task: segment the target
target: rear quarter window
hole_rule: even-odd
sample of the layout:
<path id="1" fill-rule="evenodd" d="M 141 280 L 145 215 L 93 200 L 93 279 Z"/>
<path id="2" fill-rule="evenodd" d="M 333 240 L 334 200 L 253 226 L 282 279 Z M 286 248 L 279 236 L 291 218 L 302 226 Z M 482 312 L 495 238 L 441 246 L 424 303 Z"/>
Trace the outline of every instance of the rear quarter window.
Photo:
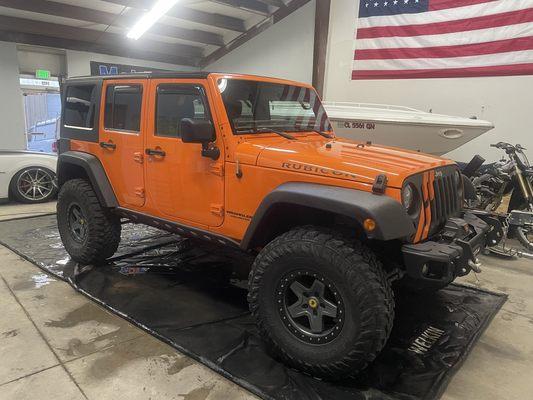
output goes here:
<path id="1" fill-rule="evenodd" d="M 80 85 L 78 86 L 71 86 L 67 87 L 63 116 L 64 125 L 71 128 L 91 129 L 94 127 L 95 113 L 95 93 L 96 85 Z"/>
<path id="2" fill-rule="evenodd" d="M 67 80 L 61 87 L 61 118 L 58 124 L 60 138 L 77 140 L 91 142 L 98 142 L 99 137 L 98 130 L 98 124 L 100 112 L 100 104 L 102 83 L 101 79 L 86 78 L 88 79 L 75 79 L 71 81 Z"/>

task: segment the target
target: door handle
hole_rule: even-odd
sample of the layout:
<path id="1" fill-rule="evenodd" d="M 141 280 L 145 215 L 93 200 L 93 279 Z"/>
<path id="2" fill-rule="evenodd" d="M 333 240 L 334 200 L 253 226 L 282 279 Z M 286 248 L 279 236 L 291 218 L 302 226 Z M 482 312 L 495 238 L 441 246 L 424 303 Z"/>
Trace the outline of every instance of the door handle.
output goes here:
<path id="1" fill-rule="evenodd" d="M 166 153 L 165 151 L 161 150 L 159 150 L 147 148 L 145 151 L 146 154 L 152 156 L 156 156 L 165 157 Z"/>
<path id="2" fill-rule="evenodd" d="M 111 142 L 101 142 L 99 143 L 100 147 L 108 149 L 116 149 L 116 144 L 115 144 Z"/>

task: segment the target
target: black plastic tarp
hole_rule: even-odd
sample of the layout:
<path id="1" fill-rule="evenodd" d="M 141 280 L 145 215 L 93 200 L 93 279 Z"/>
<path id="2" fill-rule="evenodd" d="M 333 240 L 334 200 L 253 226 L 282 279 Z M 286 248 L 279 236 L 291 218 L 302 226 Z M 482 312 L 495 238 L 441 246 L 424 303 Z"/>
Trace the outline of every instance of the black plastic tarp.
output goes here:
<path id="1" fill-rule="evenodd" d="M 270 356 L 268 350 L 259 338 L 254 324 L 248 312 L 246 300 L 246 282 L 236 279 L 233 271 L 250 262 L 249 258 L 221 249 L 210 248 L 155 229 L 140 225 L 124 224 L 120 249 L 109 264 L 98 266 L 79 266 L 71 261 L 61 244 L 54 215 L 0 222 L 0 242 L 45 270 L 69 282 L 79 291 L 164 341 L 263 398 L 308 400 L 331 399 L 434 399 L 439 397 L 453 374 L 466 358 L 471 348 L 506 299 L 504 295 L 458 285 L 452 285 L 434 295 L 426 295 L 400 292 L 396 297 L 396 317 L 392 334 L 384 350 L 368 369 L 353 378 L 334 382 L 322 381 L 288 368 Z"/>

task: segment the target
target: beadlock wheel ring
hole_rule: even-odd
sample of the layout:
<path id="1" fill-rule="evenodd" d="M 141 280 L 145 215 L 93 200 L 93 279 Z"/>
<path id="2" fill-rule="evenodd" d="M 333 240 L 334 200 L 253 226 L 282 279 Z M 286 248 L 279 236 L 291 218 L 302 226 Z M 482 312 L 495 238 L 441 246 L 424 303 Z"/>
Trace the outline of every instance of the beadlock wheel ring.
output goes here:
<path id="1" fill-rule="evenodd" d="M 281 321 L 292 335 L 303 342 L 317 345 L 329 343 L 341 333 L 344 322 L 344 303 L 338 290 L 332 282 L 321 274 L 315 271 L 302 269 L 285 274 L 281 279 L 276 290 L 276 302 Z"/>

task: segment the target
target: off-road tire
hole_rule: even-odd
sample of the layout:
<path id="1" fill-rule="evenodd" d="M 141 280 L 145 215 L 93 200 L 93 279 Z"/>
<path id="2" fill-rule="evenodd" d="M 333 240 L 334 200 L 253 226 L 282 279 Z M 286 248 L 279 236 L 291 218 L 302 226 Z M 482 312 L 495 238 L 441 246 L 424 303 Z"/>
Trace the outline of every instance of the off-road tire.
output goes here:
<path id="1" fill-rule="evenodd" d="M 338 379 L 362 370 L 374 359 L 384 346 L 390 334 L 394 317 L 394 303 L 393 292 L 380 263 L 372 251 L 361 243 L 347 238 L 333 231 L 311 226 L 297 228 L 279 236 L 262 249 L 253 264 L 249 277 L 249 290 L 248 299 L 250 310 L 255 319 L 262 336 L 273 353 L 291 366 L 315 376 L 331 379 Z M 298 270 L 302 264 L 307 264 L 309 268 L 318 271 L 336 286 L 344 304 L 345 318 L 340 333 L 330 342 L 323 344 L 308 343 L 298 339 L 283 322 L 280 309 L 275 299 L 275 293 L 278 283 L 291 269 Z"/>
<path id="2" fill-rule="evenodd" d="M 58 229 L 65 248 L 73 260 L 83 264 L 97 264 L 112 256 L 117 250 L 121 235 L 121 225 L 119 217 L 113 215 L 101 205 L 90 183 L 83 179 L 75 179 L 65 182 L 61 188 L 58 196 L 57 213 Z M 74 204 L 80 207 L 87 225 L 86 237 L 83 242 L 76 241 L 69 227 L 68 217 L 69 209 Z"/>

